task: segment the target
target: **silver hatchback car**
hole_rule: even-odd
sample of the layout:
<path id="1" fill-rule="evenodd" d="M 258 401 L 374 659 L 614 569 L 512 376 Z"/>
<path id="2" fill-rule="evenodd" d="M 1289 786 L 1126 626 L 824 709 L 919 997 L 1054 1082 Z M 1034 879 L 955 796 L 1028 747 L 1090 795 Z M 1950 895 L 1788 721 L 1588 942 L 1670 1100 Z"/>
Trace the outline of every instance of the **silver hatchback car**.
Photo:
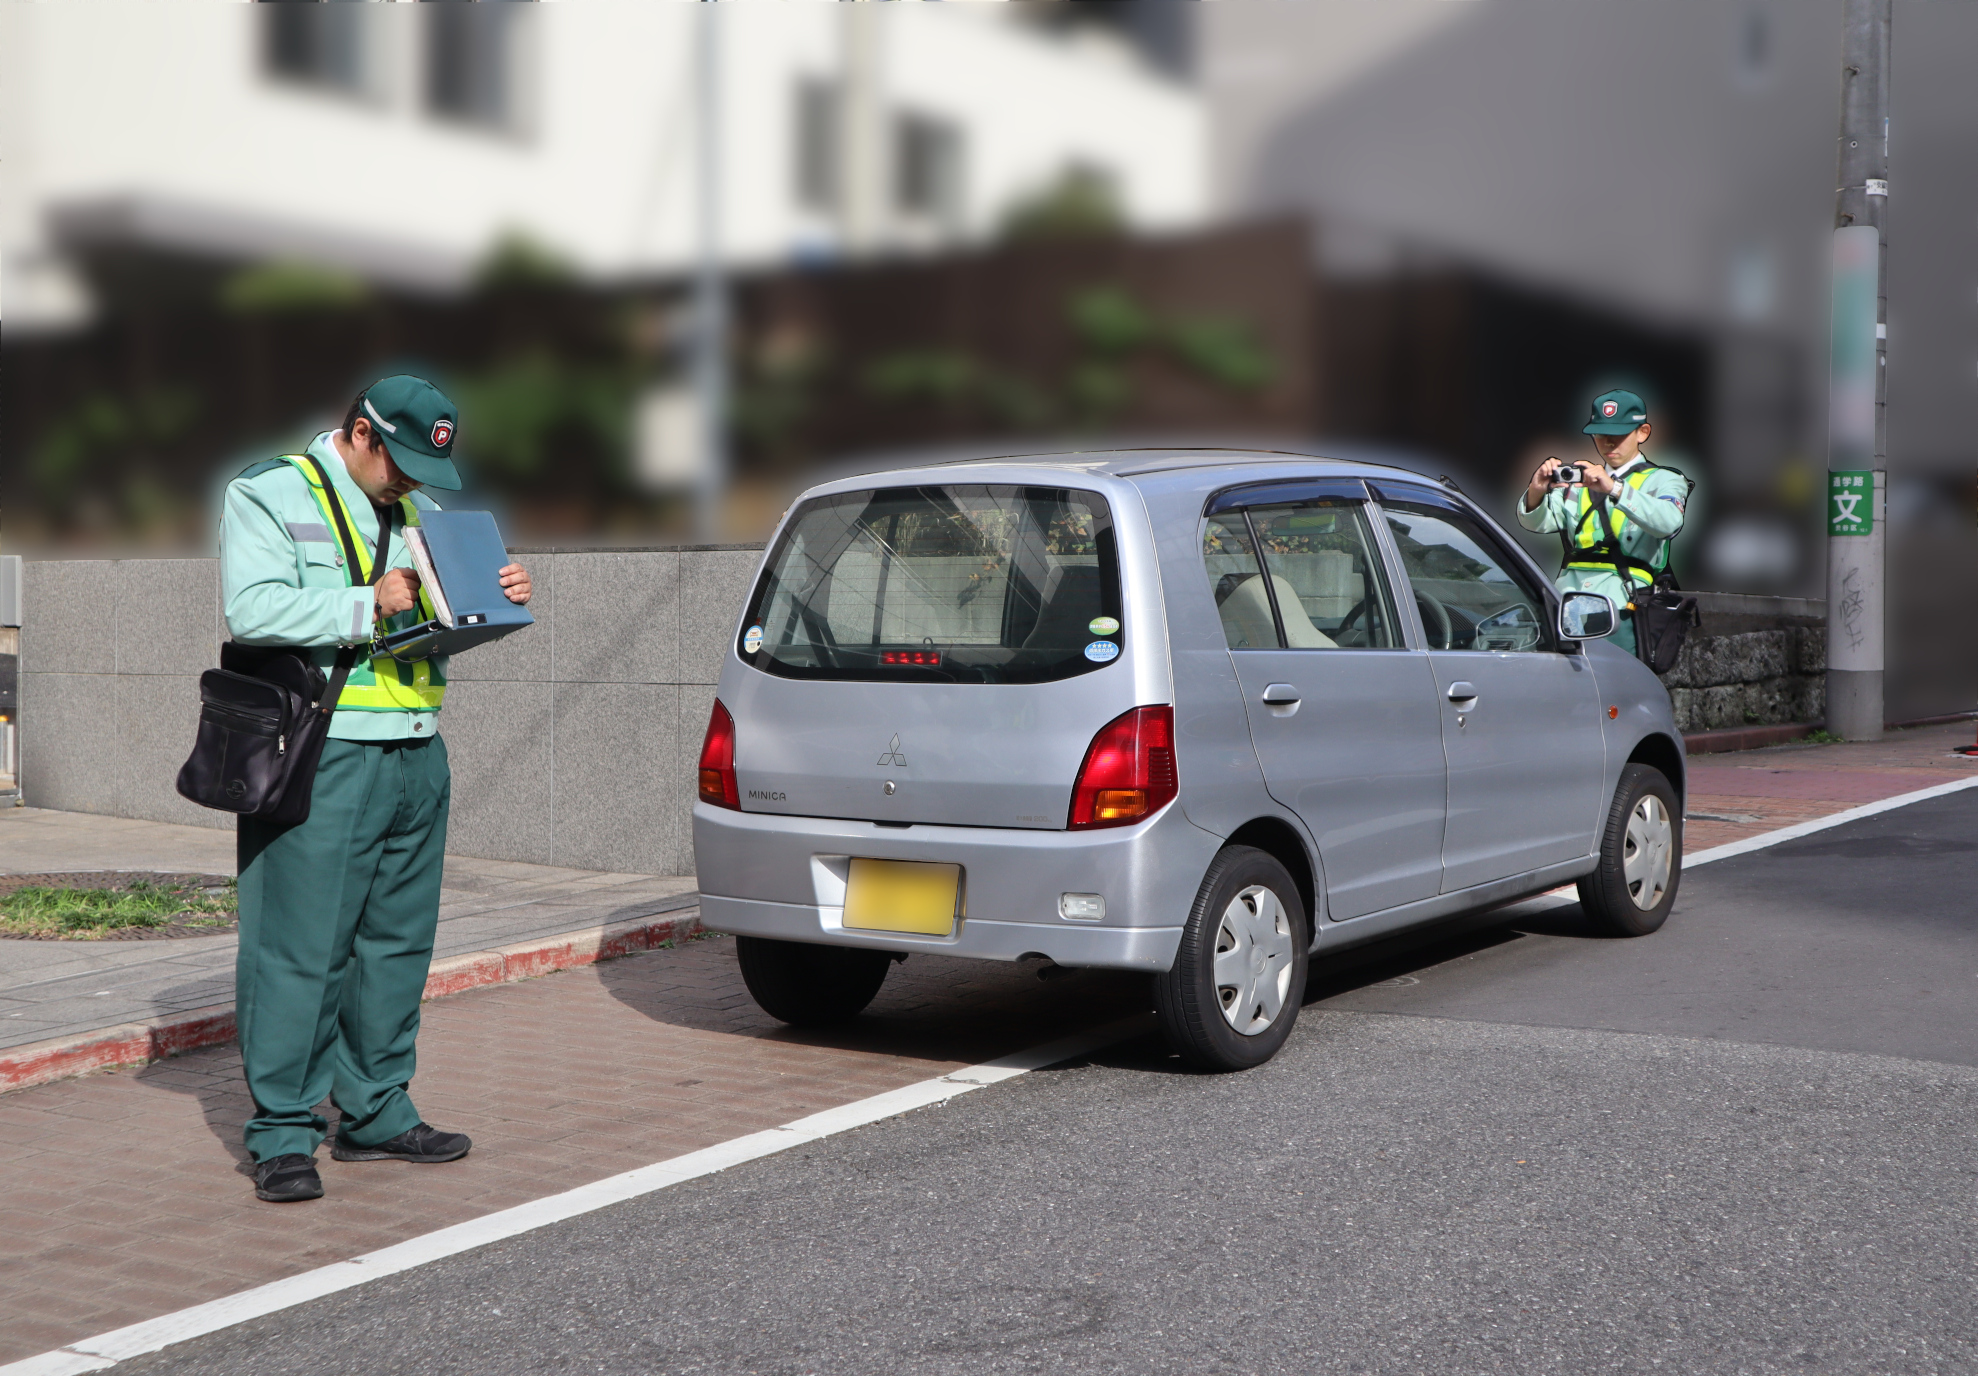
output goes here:
<path id="1" fill-rule="evenodd" d="M 1575 881 L 1587 914 L 1614 934 L 1646 935 L 1664 922 L 1680 879 L 1683 753 L 1666 692 L 1645 665 L 1608 643 L 1617 609 L 1599 594 L 1560 595 L 1513 541 L 1457 490 L 1396 469 L 1264 453 L 1135 451 L 946 464 L 823 484 L 792 505 L 769 547 L 722 671 L 700 761 L 694 835 L 704 924 L 735 935 L 746 985 L 765 1011 L 791 1024 L 827 1024 L 863 1010 L 894 960 L 914 952 L 1149 971 L 1164 1035 L 1193 1064 L 1235 1070 L 1269 1059 L 1295 1023 L 1312 955 Z"/>

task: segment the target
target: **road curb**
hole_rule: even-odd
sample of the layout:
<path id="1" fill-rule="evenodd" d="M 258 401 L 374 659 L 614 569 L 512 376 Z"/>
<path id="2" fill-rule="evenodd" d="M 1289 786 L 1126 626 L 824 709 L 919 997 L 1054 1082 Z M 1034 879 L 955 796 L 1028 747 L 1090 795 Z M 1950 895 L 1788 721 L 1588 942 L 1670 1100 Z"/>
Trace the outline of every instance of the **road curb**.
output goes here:
<path id="1" fill-rule="evenodd" d="M 1824 721 L 1753 726 L 1688 733 L 1683 737 L 1686 755 L 1723 753 L 1768 747 L 1797 741 L 1824 727 Z"/>
<path id="2" fill-rule="evenodd" d="M 144 1064 L 195 1049 L 232 1042 L 236 1034 L 233 1004 L 216 1005 L 0 1049 L 0 1093 L 44 1084 L 113 1066 Z M 431 964 L 424 998 L 435 999 L 477 988 L 539 976 L 633 954 L 694 935 L 701 930 L 697 909 L 687 908 L 437 960 Z"/>

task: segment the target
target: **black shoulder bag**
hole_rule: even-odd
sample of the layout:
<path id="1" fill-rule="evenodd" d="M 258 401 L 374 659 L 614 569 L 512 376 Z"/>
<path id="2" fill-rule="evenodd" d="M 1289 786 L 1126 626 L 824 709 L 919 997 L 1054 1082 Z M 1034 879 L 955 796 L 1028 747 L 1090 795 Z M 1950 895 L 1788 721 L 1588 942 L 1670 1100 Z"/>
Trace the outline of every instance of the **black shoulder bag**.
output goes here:
<path id="1" fill-rule="evenodd" d="M 1697 597 L 1683 593 L 1671 569 L 1656 570 L 1646 562 L 1621 554 L 1605 500 L 1595 501 L 1611 560 L 1624 585 L 1631 590 L 1631 601 L 1627 610 L 1635 630 L 1636 655 L 1659 676 L 1673 670 L 1689 631 L 1701 624 Z M 1639 567 L 1653 579 L 1649 586 L 1637 589 L 1628 575 L 1629 567 Z"/>
<path id="2" fill-rule="evenodd" d="M 300 648 L 252 646 L 229 640 L 221 649 L 221 668 L 205 671 L 200 680 L 202 708 L 195 746 L 176 779 L 177 792 L 199 805 L 283 824 L 303 823 L 309 815 L 313 781 L 336 704 L 363 646 L 341 647 L 328 680 Z M 358 551 L 326 472 L 313 455 L 304 455 L 322 482 L 344 553 L 347 576 L 357 585 Z M 381 515 L 379 539 L 368 582 L 374 583 L 387 566 L 390 510 Z"/>

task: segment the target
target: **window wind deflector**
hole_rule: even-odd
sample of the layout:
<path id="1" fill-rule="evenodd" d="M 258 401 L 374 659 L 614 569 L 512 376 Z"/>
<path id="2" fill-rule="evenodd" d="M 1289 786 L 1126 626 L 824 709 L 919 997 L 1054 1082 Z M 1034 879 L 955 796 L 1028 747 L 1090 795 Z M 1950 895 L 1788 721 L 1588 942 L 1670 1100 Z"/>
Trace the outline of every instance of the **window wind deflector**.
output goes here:
<path id="1" fill-rule="evenodd" d="M 1446 490 L 1430 486 L 1387 480 L 1374 480 L 1368 485 L 1377 501 L 1425 504 L 1459 512 L 1465 510 L 1460 500 Z"/>
<path id="2" fill-rule="evenodd" d="M 1359 478 L 1306 478 L 1269 480 L 1226 489 L 1213 495 L 1206 506 L 1205 517 L 1236 508 L 1262 505 L 1288 505 L 1325 499 L 1365 500 L 1368 495 L 1367 484 Z"/>

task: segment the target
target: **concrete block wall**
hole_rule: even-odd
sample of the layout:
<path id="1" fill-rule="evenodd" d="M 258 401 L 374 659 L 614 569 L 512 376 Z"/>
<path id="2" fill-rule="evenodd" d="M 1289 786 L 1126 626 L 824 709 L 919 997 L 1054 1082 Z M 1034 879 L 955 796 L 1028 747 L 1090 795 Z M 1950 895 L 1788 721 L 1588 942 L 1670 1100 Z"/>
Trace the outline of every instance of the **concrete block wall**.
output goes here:
<path id="1" fill-rule="evenodd" d="M 1824 718 L 1825 627 L 1823 603 L 1799 599 L 1699 593 L 1702 624 L 1687 640 L 1676 665 L 1662 680 L 1669 690 L 1678 728 L 1687 732 L 1761 725 L 1818 722 Z"/>
<path id="2" fill-rule="evenodd" d="M 441 728 L 455 775 L 449 848 L 462 854 L 592 869 L 672 874 L 692 872 L 690 820 L 695 766 L 721 663 L 760 553 L 759 547 L 683 547 L 633 550 L 517 551 L 535 581 L 535 627 L 453 659 Z M 31 806 L 221 827 L 233 819 L 184 801 L 172 786 L 197 728 L 199 674 L 216 663 L 223 636 L 217 559 L 36 562 L 26 564 L 21 659 L 22 793 Z"/>

